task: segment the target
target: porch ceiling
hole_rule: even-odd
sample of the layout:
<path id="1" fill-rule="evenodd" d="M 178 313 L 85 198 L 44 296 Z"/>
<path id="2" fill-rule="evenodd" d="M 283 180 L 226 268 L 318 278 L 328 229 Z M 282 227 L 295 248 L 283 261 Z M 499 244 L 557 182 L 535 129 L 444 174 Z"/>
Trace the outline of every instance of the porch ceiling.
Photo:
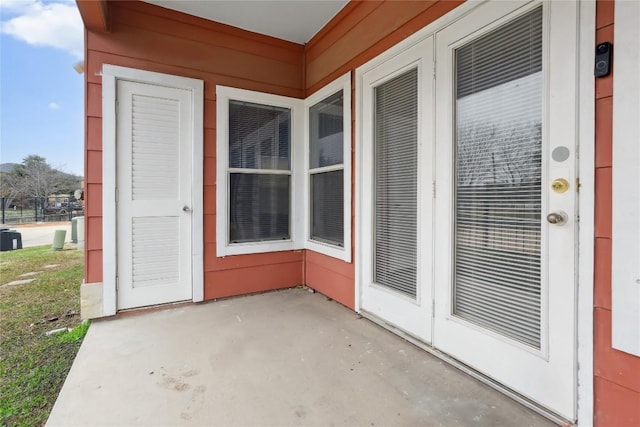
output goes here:
<path id="1" fill-rule="evenodd" d="M 347 4 L 349 0 L 308 0 L 270 1 L 228 1 L 174 0 L 143 0 L 149 3 L 170 9 L 255 32 L 302 44 L 307 42 L 332 18 Z"/>

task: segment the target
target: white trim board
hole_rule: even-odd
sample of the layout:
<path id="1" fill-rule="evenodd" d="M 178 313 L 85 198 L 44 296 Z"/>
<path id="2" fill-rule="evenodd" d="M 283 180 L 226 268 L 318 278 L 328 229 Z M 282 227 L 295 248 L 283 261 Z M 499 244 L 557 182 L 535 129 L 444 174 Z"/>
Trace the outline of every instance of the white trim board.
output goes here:
<path id="1" fill-rule="evenodd" d="M 193 105 L 192 190 L 193 216 L 192 221 L 192 297 L 194 302 L 202 301 L 204 297 L 203 232 L 203 124 L 204 82 L 201 80 L 105 64 L 102 69 L 102 99 L 103 121 L 102 126 L 103 148 L 103 191 L 102 195 L 103 207 L 103 316 L 115 315 L 117 311 L 116 286 L 117 262 L 116 239 L 116 145 L 116 81 L 123 80 L 138 82 L 183 89 L 191 91 Z"/>
<path id="2" fill-rule="evenodd" d="M 577 363 L 578 367 L 577 378 L 577 424 L 587 426 L 592 425 L 594 416 L 593 362 L 594 356 L 593 328 L 594 252 L 595 162 L 595 80 L 593 75 L 594 51 L 594 43 L 596 32 L 596 2 L 578 2 L 579 19 L 578 52 L 578 95 L 578 157 L 577 172 L 580 182 L 577 204 L 579 213 L 577 263 Z"/>
<path id="3" fill-rule="evenodd" d="M 640 112 L 640 20 L 640 3 L 636 1 L 617 1 L 615 7 L 614 48 L 615 56 L 613 82 L 613 156 L 612 185 L 612 344 L 614 348 L 640 357 L 640 191 L 637 186 L 640 181 L 640 123 L 638 119 Z"/>

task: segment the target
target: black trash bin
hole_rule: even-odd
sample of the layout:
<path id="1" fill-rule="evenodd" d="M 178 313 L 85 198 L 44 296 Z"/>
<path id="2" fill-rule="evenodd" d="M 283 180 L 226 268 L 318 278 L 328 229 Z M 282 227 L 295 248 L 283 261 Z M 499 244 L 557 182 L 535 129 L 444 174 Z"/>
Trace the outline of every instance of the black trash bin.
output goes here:
<path id="1" fill-rule="evenodd" d="M 21 233 L 14 230 L 4 229 L 0 233 L 0 251 L 8 251 L 16 249 L 22 249 Z"/>

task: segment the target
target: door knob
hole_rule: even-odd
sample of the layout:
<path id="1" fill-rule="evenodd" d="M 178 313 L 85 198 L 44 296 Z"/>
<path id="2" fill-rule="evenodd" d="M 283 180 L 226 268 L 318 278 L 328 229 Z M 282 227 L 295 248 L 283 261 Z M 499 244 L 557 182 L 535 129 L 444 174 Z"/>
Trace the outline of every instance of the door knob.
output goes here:
<path id="1" fill-rule="evenodd" d="M 553 212 L 548 214 L 547 216 L 547 220 L 550 224 L 561 225 L 567 222 L 568 218 L 567 214 L 566 213 L 562 211 L 557 211 L 559 212 Z"/>
<path id="2" fill-rule="evenodd" d="M 185 212 L 190 212 L 191 210 L 192 209 L 188 206 L 183 206 L 182 210 Z"/>

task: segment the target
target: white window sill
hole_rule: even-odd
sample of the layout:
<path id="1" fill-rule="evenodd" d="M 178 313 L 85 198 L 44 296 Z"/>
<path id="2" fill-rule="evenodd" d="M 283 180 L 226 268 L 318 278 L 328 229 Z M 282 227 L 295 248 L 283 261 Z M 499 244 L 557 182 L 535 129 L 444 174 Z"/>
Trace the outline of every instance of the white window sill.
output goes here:
<path id="1" fill-rule="evenodd" d="M 217 257 L 264 253 L 282 251 L 286 251 L 304 249 L 291 240 L 285 240 L 281 241 L 275 241 L 253 242 L 230 244 L 225 245 L 217 255 Z"/>
<path id="2" fill-rule="evenodd" d="M 350 263 L 351 261 L 351 252 L 350 248 L 341 247 L 321 242 L 311 240 L 307 240 L 305 247 L 305 249 L 309 250 L 334 258 L 336 258 L 345 262 Z"/>

